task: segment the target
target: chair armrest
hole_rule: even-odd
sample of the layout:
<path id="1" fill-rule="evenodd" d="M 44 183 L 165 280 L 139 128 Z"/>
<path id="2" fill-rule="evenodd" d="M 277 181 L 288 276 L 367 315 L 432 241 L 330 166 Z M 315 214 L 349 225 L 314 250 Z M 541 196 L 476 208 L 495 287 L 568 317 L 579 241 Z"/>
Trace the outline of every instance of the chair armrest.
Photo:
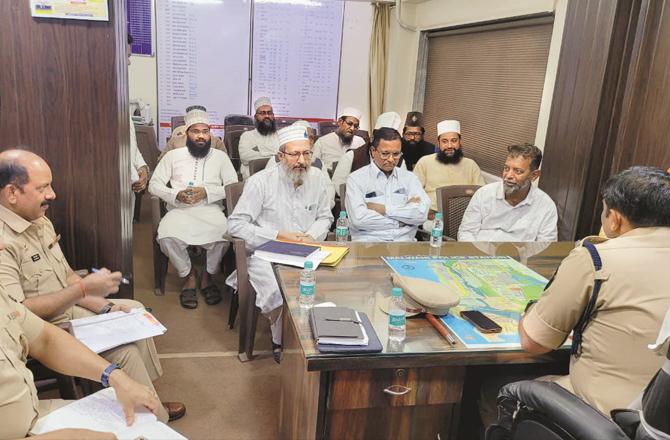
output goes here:
<path id="1" fill-rule="evenodd" d="M 161 208 L 161 201 L 159 197 L 152 195 L 151 198 L 151 202 L 152 224 L 152 229 L 153 233 L 157 233 L 158 226 L 162 217 Z"/>
<path id="2" fill-rule="evenodd" d="M 628 436 L 611 420 L 605 415 L 559 385 L 553 382 L 537 380 L 526 380 L 507 384 L 501 389 L 497 399 L 501 414 L 513 410 L 517 418 L 515 408 L 523 407 L 540 414 L 559 426 L 576 438 L 589 439 L 629 440 Z"/>

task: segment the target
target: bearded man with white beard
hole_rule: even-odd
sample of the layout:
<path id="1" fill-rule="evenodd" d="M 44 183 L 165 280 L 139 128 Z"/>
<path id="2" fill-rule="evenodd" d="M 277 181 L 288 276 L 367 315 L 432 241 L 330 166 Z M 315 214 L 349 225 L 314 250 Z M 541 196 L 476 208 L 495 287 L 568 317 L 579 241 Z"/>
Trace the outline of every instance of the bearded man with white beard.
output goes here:
<path id="1" fill-rule="evenodd" d="M 253 250 L 270 240 L 279 240 L 299 242 L 324 241 L 333 221 L 328 188 L 330 183 L 321 170 L 311 167 L 313 152 L 305 126 L 293 125 L 277 131 L 279 140 L 278 165 L 254 174 L 246 181 L 243 192 L 233 212 L 228 219 L 229 234 L 245 240 L 247 249 Z M 270 263 L 251 255 L 248 259 L 248 270 L 250 282 L 256 292 L 256 305 L 271 322 L 273 356 L 278 363 L 281 347 L 281 309 L 283 300 Z M 237 275 L 235 271 L 225 282 L 233 288 L 237 289 Z"/>
<path id="2" fill-rule="evenodd" d="M 557 212 L 555 204 L 549 196 L 532 183 L 539 178 L 542 153 L 536 146 L 529 144 L 508 146 L 508 155 L 503 170 L 502 181 L 485 185 L 474 194 L 464 214 L 458 233 L 458 241 L 526 242 L 535 241 L 551 242 L 557 240 Z"/>

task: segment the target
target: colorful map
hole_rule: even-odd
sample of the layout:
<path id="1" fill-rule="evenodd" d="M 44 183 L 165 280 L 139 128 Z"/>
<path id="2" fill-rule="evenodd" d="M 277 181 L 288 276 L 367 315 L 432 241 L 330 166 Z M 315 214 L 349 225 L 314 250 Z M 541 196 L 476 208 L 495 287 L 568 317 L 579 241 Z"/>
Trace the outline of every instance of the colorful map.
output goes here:
<path id="1" fill-rule="evenodd" d="M 459 306 L 451 309 L 450 313 L 439 318 L 468 348 L 504 348 L 520 346 L 517 327 L 520 316 L 529 300 L 539 298 L 548 280 L 510 257 L 471 256 L 455 257 L 383 257 L 384 261 L 399 275 L 420 278 L 451 286 L 462 297 Z M 462 310 L 479 310 L 500 325 L 503 329 L 501 333 L 484 334 L 459 316 Z"/>

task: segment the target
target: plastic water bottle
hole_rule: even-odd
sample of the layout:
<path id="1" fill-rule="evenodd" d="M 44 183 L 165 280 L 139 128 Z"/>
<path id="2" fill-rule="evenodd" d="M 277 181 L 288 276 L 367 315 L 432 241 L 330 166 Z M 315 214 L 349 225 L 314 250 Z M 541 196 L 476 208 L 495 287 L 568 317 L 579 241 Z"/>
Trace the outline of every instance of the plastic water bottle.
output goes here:
<path id="1" fill-rule="evenodd" d="M 304 268 L 301 272 L 300 278 L 299 297 L 299 304 L 301 308 L 312 308 L 314 301 L 316 279 L 312 261 L 305 261 Z"/>
<path id="2" fill-rule="evenodd" d="M 339 243 L 343 243 L 348 241 L 349 229 L 347 216 L 346 211 L 340 211 L 339 217 L 336 223 L 336 241 Z"/>
<path id="3" fill-rule="evenodd" d="M 389 325 L 388 332 L 390 341 L 400 342 L 404 341 L 406 334 L 406 312 L 403 297 L 403 293 L 402 289 L 398 287 L 394 287 L 392 290 L 389 314 Z"/>
<path id="4" fill-rule="evenodd" d="M 444 226 L 443 225 L 443 218 L 442 213 L 437 213 L 435 214 L 432 231 L 431 230 L 430 245 L 432 247 L 440 247 L 442 243 L 443 231 Z"/>

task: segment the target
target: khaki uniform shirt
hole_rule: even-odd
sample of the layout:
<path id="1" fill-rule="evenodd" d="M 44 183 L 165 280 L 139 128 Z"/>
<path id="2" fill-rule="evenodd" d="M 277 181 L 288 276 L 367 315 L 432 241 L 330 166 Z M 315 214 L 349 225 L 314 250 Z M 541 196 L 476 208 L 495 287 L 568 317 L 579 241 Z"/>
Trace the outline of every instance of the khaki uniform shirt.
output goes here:
<path id="1" fill-rule="evenodd" d="M 0 283 L 11 298 L 21 303 L 27 298 L 63 290 L 67 285 L 67 278 L 71 269 L 58 243 L 58 237 L 50 220 L 44 216 L 32 222 L 27 221 L 3 206 L 0 206 L 0 236 L 5 243 L 6 247 L 5 251 L 0 252 Z M 51 320 L 52 323 L 60 323 L 71 319 L 74 314 L 74 310 L 67 310 L 64 314 Z"/>
<path id="2" fill-rule="evenodd" d="M 425 191 L 431 200 L 431 209 L 437 211 L 436 189 L 443 186 L 456 185 L 484 185 L 485 183 L 478 165 L 471 159 L 463 157 L 458 164 L 443 164 L 436 159 L 437 153 L 421 157 L 414 167 L 413 171 L 419 179 Z"/>
<path id="3" fill-rule="evenodd" d="M 663 363 L 664 358 L 655 354 L 646 346 L 654 342 L 670 304 L 670 271 L 667 266 L 670 259 L 670 228 L 637 228 L 619 237 L 595 245 L 602 259 L 602 269 L 596 273 L 587 249 L 578 246 L 561 264 L 552 284 L 543 294 L 538 303 L 531 308 L 522 321 L 524 329 L 531 339 L 542 346 L 554 349 L 560 346 L 575 326 L 590 297 L 595 278 L 603 279 L 594 315 L 583 333 L 582 353 L 580 357 L 571 357 L 569 376 L 562 377 L 557 382 L 607 415 L 614 408 L 626 408 L 642 391 Z"/>
<path id="4" fill-rule="evenodd" d="M 43 329 L 44 322 L 22 305 L 12 300 L 0 289 L 0 438 L 22 438 L 26 436 L 38 418 L 39 403 L 32 373 L 26 366 L 26 362 L 29 350 L 29 344 L 37 338 Z"/>

